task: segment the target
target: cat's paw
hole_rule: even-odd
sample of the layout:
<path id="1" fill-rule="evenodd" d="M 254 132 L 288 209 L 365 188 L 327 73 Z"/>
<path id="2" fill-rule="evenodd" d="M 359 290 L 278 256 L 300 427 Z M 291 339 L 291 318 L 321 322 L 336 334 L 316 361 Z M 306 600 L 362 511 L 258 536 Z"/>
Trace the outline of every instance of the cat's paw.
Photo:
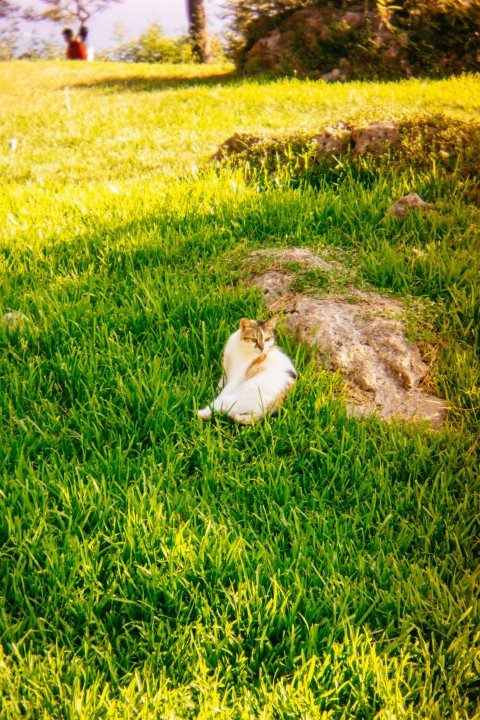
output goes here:
<path id="1" fill-rule="evenodd" d="M 207 406 L 207 407 L 204 408 L 197 411 L 198 416 L 203 420 L 207 420 L 211 418 L 212 414 L 212 412 L 211 408 Z"/>
<path id="2" fill-rule="evenodd" d="M 263 416 L 261 415 L 255 415 L 251 412 L 245 413 L 241 413 L 229 412 L 229 418 L 241 424 L 246 425 L 253 424 Z"/>

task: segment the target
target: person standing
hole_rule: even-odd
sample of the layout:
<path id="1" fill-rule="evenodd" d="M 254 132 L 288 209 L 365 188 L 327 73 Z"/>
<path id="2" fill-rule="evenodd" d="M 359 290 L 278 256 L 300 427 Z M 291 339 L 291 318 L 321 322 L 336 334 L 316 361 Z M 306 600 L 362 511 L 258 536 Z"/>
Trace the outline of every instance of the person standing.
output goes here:
<path id="1" fill-rule="evenodd" d="M 93 47 L 87 43 L 88 34 L 88 30 L 86 26 L 82 25 L 79 31 L 79 37 L 80 41 L 84 47 L 86 52 L 86 59 L 89 61 L 93 61 L 95 58 L 95 53 Z"/>
<path id="2" fill-rule="evenodd" d="M 65 28 L 62 33 L 67 44 L 66 54 L 66 58 L 70 60 L 87 60 L 87 53 L 85 47 L 81 41 L 73 35 L 73 31 L 69 28 Z"/>

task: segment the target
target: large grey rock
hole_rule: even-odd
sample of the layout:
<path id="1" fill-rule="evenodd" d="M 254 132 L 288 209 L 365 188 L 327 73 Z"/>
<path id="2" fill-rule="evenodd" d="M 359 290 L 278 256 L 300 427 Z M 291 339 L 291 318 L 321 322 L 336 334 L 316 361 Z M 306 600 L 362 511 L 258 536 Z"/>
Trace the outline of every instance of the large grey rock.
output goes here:
<path id="1" fill-rule="evenodd" d="M 290 269 L 293 261 L 334 273 L 343 272 L 340 263 L 325 260 L 308 250 L 296 248 L 272 253 L 262 253 L 262 260 L 271 257 L 272 267 L 252 277 L 252 283 L 263 291 L 269 309 L 273 312 L 283 311 L 287 330 L 300 339 L 321 349 L 325 366 L 333 370 L 340 370 L 345 378 L 349 394 L 350 410 L 357 415 L 376 413 L 384 419 L 395 417 L 427 420 L 437 429 L 446 418 L 447 405 L 444 400 L 430 395 L 422 389 L 421 383 L 429 368 L 421 356 L 417 345 L 407 339 L 403 318 L 405 311 L 402 302 L 374 292 L 365 292 L 350 287 L 347 298 L 337 294 L 317 298 L 292 291 L 291 286 L 294 274 Z"/>

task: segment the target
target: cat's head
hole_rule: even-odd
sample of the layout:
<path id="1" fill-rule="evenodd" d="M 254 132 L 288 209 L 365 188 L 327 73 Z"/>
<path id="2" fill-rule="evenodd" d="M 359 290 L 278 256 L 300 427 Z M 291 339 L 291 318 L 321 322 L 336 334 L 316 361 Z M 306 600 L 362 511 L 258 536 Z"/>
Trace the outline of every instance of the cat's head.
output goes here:
<path id="1" fill-rule="evenodd" d="M 275 344 L 274 333 L 274 328 L 278 318 L 275 316 L 266 321 L 254 320 L 243 318 L 240 322 L 240 339 L 241 343 L 255 352 L 262 353 L 267 352 Z"/>

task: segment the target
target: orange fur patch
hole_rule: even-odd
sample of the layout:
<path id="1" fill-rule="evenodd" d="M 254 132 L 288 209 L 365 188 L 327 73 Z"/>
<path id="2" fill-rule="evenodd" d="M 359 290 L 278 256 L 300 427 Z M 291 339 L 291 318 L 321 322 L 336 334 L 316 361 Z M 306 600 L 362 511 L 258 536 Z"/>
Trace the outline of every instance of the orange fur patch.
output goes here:
<path id="1" fill-rule="evenodd" d="M 267 357 L 265 353 L 264 353 L 255 358 L 252 362 L 247 369 L 246 374 L 246 378 L 249 379 L 260 373 L 263 369 L 261 366 L 263 362 Z"/>

